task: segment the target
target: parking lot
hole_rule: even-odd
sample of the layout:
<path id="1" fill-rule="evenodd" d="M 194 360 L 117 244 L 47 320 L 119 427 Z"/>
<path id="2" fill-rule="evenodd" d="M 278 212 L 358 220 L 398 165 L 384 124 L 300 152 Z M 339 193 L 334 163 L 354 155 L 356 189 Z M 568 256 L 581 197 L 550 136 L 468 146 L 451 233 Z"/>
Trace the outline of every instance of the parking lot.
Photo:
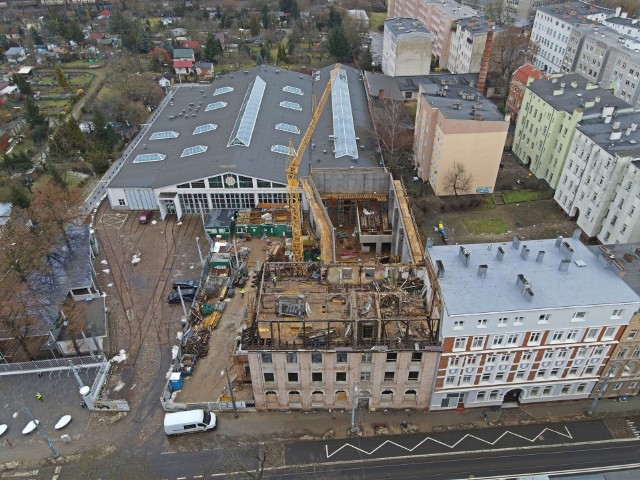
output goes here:
<path id="1" fill-rule="evenodd" d="M 21 411 L 15 419 L 12 415 L 25 406 L 40 423 L 41 430 L 54 442 L 55 448 L 62 454 L 68 454 L 84 444 L 91 435 L 91 424 L 97 420 L 88 409 L 81 407 L 81 399 L 78 382 L 70 371 L 46 372 L 39 376 L 34 373 L 4 376 L 0 377 L 0 423 L 8 426 L 0 444 L 0 464 L 10 460 L 14 461 L 33 458 L 43 458 L 50 455 L 45 442 L 35 431 L 24 436 L 21 432 L 31 419 L 25 411 Z M 78 371 L 84 385 L 92 386 L 96 376 L 97 368 L 83 368 Z M 53 430 L 56 424 L 63 415 L 72 415 L 71 424 L 60 430 Z M 63 443 L 60 438 L 64 434 L 71 436 L 71 443 Z M 36 393 L 42 394 L 42 400 L 36 400 Z"/>

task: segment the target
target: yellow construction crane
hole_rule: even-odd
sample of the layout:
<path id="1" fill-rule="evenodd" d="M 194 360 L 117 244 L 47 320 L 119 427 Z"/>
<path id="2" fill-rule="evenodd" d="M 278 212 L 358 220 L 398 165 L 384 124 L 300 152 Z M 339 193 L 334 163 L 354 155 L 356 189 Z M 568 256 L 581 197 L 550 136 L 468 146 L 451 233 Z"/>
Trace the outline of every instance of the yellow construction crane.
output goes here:
<path id="1" fill-rule="evenodd" d="M 292 139 L 289 143 L 289 153 L 287 165 L 287 181 L 288 203 L 291 218 L 292 234 L 292 249 L 294 261 L 300 262 L 304 260 L 303 253 L 302 228 L 302 214 L 300 204 L 300 200 L 298 171 L 303 156 L 309 144 L 322 112 L 331 92 L 331 88 L 342 65 L 338 63 L 330 73 L 330 77 L 319 102 L 313 112 L 310 123 L 296 151 L 294 150 Z"/>

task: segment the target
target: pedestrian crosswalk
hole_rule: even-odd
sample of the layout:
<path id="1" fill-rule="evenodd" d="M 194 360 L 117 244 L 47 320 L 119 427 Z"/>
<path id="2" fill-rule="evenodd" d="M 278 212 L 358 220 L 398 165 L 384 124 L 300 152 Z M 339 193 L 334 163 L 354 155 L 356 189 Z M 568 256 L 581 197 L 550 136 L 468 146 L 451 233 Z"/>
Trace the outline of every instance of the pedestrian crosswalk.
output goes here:
<path id="1" fill-rule="evenodd" d="M 638 427 L 634 421 L 626 418 L 626 422 L 631 432 L 634 434 L 635 438 L 640 439 L 640 431 Z"/>

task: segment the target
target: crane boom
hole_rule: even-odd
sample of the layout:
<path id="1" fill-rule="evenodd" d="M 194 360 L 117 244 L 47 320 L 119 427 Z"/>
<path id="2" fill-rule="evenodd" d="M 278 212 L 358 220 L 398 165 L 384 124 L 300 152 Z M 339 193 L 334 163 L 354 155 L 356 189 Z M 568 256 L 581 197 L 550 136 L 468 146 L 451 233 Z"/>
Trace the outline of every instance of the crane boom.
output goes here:
<path id="1" fill-rule="evenodd" d="M 312 115 L 310 123 L 302 139 L 300 144 L 294 154 L 292 141 L 290 141 L 289 156 L 287 164 L 287 181 L 288 205 L 291 218 L 292 234 L 292 249 L 294 261 L 299 262 L 303 261 L 302 224 L 302 217 L 300 201 L 298 170 L 303 156 L 309 144 L 325 105 L 328 99 L 336 76 L 342 65 L 337 63 L 334 68 L 330 73 L 330 77 L 324 90 L 321 98 L 315 110 Z"/>

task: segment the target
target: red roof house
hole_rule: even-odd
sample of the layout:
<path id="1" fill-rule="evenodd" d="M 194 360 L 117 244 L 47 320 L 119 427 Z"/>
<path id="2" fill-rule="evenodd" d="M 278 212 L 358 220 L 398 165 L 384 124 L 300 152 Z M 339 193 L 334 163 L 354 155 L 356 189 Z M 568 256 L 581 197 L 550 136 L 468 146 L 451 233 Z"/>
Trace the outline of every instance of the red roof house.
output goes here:
<path id="1" fill-rule="evenodd" d="M 531 64 L 527 63 L 519 68 L 513 73 L 509 86 L 509 94 L 505 106 L 506 112 L 511 115 L 511 121 L 515 123 L 522 101 L 525 90 L 528 84 L 533 81 L 548 77 L 543 72 L 536 68 Z"/>
<path id="2" fill-rule="evenodd" d="M 173 59 L 173 67 L 176 74 L 181 75 L 179 74 L 185 75 L 191 73 L 194 62 L 189 59 Z"/>
<path id="3" fill-rule="evenodd" d="M 184 48 L 188 48 L 195 49 L 200 47 L 201 46 L 201 42 L 197 41 L 183 41 L 182 43 L 182 47 Z"/>

